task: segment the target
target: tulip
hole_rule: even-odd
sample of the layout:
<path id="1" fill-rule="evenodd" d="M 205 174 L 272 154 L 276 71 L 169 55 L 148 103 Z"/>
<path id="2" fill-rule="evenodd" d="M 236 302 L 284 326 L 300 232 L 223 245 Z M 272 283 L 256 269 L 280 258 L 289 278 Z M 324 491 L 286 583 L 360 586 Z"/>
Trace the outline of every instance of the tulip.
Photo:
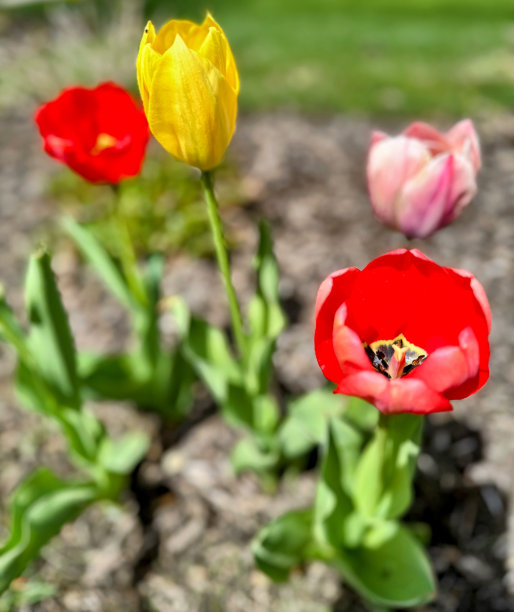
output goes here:
<path id="1" fill-rule="evenodd" d="M 71 87 L 63 90 L 57 98 L 39 107 L 34 117 L 44 142 L 44 149 L 50 156 L 67 165 L 75 172 L 90 182 L 118 184 L 122 179 L 137 175 L 140 171 L 144 158 L 149 137 L 149 129 L 143 110 L 138 107 L 128 92 L 114 83 L 108 82 L 91 89 L 80 87 Z"/>
<path id="2" fill-rule="evenodd" d="M 209 13 L 201 25 L 181 20 L 172 20 L 165 24 L 157 34 L 151 22 L 147 24 L 141 41 L 137 62 L 138 83 L 150 129 L 154 136 L 167 151 L 185 163 L 207 172 L 219 164 L 229 144 L 235 128 L 239 87 L 239 77 L 233 56 L 224 32 Z"/>
<path id="3" fill-rule="evenodd" d="M 392 137 L 378 131 L 373 134 L 367 165 L 368 187 L 375 215 L 385 224 L 401 231 L 409 238 L 419 237 L 424 238 L 452 222 L 470 202 L 477 190 L 476 175 L 481 165 L 480 150 L 477 136 L 471 121 L 463 120 L 455 125 L 448 133 L 442 134 L 424 123 L 413 123 L 400 136 Z"/>
<path id="4" fill-rule="evenodd" d="M 361 271 L 356 268 L 347 268 L 331 274 L 322 284 L 318 292 L 316 307 L 315 352 L 324 376 L 337 385 L 335 392 L 360 397 L 373 404 L 384 414 L 406 412 L 422 414 L 452 410 L 451 400 L 467 397 L 484 385 L 489 375 L 489 334 L 491 323 L 491 312 L 485 292 L 476 278 L 466 271 L 439 266 L 419 251 L 400 249 L 378 257 Z"/>

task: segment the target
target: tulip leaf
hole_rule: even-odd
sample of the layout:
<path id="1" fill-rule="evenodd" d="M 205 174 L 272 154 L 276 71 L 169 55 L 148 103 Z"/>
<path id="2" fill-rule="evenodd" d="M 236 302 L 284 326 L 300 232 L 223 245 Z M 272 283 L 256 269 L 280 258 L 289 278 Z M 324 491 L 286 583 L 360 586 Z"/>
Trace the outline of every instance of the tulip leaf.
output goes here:
<path id="1" fill-rule="evenodd" d="M 101 465 L 109 472 L 122 475 L 129 474 L 142 459 L 147 451 L 149 446 L 149 438 L 144 432 L 129 432 L 118 440 L 114 440 L 108 437 L 104 438 L 100 447 L 98 459 Z"/>
<path id="2" fill-rule="evenodd" d="M 369 528 L 360 546 L 352 550 L 341 550 L 332 564 L 339 569 L 348 583 L 361 594 L 363 598 L 373 605 L 392 607 L 411 607 L 426 603 L 434 598 L 436 591 L 435 581 L 430 562 L 422 547 L 408 529 L 395 521 L 384 521 L 375 524 Z"/>
<path id="3" fill-rule="evenodd" d="M 74 520 L 86 507 L 97 499 L 99 495 L 94 483 L 67 482 L 58 478 L 48 468 L 40 468 L 24 480 L 15 491 L 10 502 L 10 536 L 0 549 L 0 592 L 4 591 L 14 578 L 18 577 L 38 554 L 41 548 L 60 531 L 64 524 Z"/>
<path id="4" fill-rule="evenodd" d="M 342 414 L 346 409 L 347 397 L 333 394 L 329 388 L 325 387 L 307 393 L 290 401 L 287 410 L 287 415 L 278 433 L 281 449 L 285 456 L 290 459 L 300 457 L 306 454 L 325 440 L 328 420 L 332 417 Z"/>
<path id="5" fill-rule="evenodd" d="M 312 526 L 312 509 L 290 511 L 262 528 L 252 543 L 252 549 L 257 567 L 275 581 L 286 581 L 291 570 L 300 565 L 308 556 L 308 550 L 312 540 L 311 536 Z"/>
<path id="6" fill-rule="evenodd" d="M 61 403 L 76 408 L 80 407 L 79 386 L 74 343 L 66 313 L 64 309 L 51 265 L 48 253 L 42 252 L 31 257 L 27 273 L 25 293 L 26 304 L 30 325 L 28 344 L 31 354 L 39 372 Z"/>
<path id="7" fill-rule="evenodd" d="M 260 447 L 256 439 L 252 436 L 240 440 L 232 451 L 231 460 L 236 475 L 248 470 L 258 473 L 265 473 L 275 468 L 279 460 L 279 454 L 276 448 L 268 447 L 269 448 Z"/>
<path id="8" fill-rule="evenodd" d="M 381 415 L 381 419 L 373 437 L 365 449 L 356 469 L 354 499 L 356 506 L 364 516 L 393 519 L 400 516 L 409 508 L 412 498 L 412 481 L 420 448 L 423 420 L 423 416 L 411 414 L 400 414 L 396 415 Z"/>
<path id="9" fill-rule="evenodd" d="M 0 287 L 0 338 L 11 345 L 16 351 L 19 357 L 27 361 L 32 360 L 27 345 L 27 338 L 6 301 L 3 287 Z"/>
<path id="10" fill-rule="evenodd" d="M 272 370 L 272 360 L 276 340 L 286 325 L 286 319 L 281 306 L 279 297 L 278 284 L 279 277 L 277 264 L 273 251 L 273 247 L 270 226 L 262 220 L 259 226 L 259 244 L 254 263 L 257 275 L 256 292 L 249 304 L 248 313 L 248 319 L 250 326 L 246 362 L 247 387 L 251 393 L 267 393 Z"/>
<path id="11" fill-rule="evenodd" d="M 277 264 L 273 251 L 273 245 L 270 227 L 264 220 L 259 223 L 259 244 L 254 263 L 257 274 L 257 287 L 256 294 L 250 304 L 248 316 L 251 327 L 251 338 L 258 338 L 266 337 L 276 339 L 285 326 L 286 320 L 280 304 L 278 286 L 279 276 Z"/>
<path id="12" fill-rule="evenodd" d="M 200 318 L 190 314 L 184 302 L 178 298 L 173 298 L 170 306 L 177 322 L 181 336 L 181 350 L 187 360 L 207 387 L 215 399 L 220 405 L 228 400 L 230 385 L 240 386 L 242 382 L 241 371 L 238 363 L 232 354 L 225 335 L 222 330 Z"/>
<path id="13" fill-rule="evenodd" d="M 314 532 L 318 542 L 336 548 L 357 546 L 363 533 L 364 521 L 355 511 L 352 498 L 354 483 L 354 474 L 362 444 L 362 436 L 354 427 L 339 418 L 331 418 L 328 423 L 326 440 L 319 483 L 316 493 L 314 517 Z"/>
<path id="14" fill-rule="evenodd" d="M 132 310 L 136 307 L 136 303 L 131 293 L 122 271 L 93 234 L 85 228 L 72 219 L 68 217 L 62 220 L 63 226 L 82 253 L 84 257 L 93 267 L 101 277 L 105 285 L 122 305 L 124 305 L 127 309 Z"/>

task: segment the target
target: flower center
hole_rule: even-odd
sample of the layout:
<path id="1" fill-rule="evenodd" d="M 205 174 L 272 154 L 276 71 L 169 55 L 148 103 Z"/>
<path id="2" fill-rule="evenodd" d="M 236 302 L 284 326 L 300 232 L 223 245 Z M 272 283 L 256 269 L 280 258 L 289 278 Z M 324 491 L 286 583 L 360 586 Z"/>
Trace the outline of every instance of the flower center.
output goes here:
<path id="1" fill-rule="evenodd" d="M 91 151 L 91 155 L 97 155 L 106 149 L 114 147 L 117 143 L 117 139 L 109 134 L 104 133 L 100 133 L 98 136 L 95 144 Z"/>
<path id="2" fill-rule="evenodd" d="M 424 350 L 408 342 L 402 333 L 393 340 L 379 340 L 369 344 L 363 343 L 366 353 L 375 369 L 390 379 L 395 379 L 406 375 L 423 362 L 428 355 Z"/>

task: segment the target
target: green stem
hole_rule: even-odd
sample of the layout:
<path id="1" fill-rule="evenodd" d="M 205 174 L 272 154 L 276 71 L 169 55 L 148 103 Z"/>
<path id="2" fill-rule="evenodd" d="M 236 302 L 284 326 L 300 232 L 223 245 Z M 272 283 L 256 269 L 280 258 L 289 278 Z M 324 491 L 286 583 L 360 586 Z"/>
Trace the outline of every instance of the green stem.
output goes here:
<path id="1" fill-rule="evenodd" d="M 388 462 L 386 457 L 388 438 L 388 425 L 390 418 L 390 416 L 383 413 L 380 413 L 376 434 L 377 438 L 380 456 L 380 461 L 381 483 L 382 487 L 381 494 L 385 491 L 389 477 L 387 466 Z"/>
<path id="2" fill-rule="evenodd" d="M 208 211 L 209 220 L 213 237 L 218 265 L 222 276 L 228 301 L 234 338 L 241 357 L 245 358 L 246 344 L 240 308 L 231 278 L 229 262 L 224 238 L 221 219 L 219 213 L 217 200 L 214 193 L 211 173 L 203 170 L 201 179 Z"/>

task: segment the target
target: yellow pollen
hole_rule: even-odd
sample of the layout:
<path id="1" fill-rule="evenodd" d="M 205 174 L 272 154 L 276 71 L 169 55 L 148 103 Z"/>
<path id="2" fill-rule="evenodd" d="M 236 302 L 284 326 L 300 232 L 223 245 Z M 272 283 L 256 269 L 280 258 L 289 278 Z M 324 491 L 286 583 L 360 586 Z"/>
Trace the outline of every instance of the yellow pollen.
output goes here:
<path id="1" fill-rule="evenodd" d="M 374 368 L 388 378 L 393 379 L 399 378 L 408 374 L 413 369 L 421 364 L 427 356 L 426 351 L 408 342 L 404 335 L 401 334 L 392 340 L 379 340 L 370 344 L 364 343 L 364 348 Z"/>
<path id="2" fill-rule="evenodd" d="M 105 133 L 98 134 L 98 136 L 95 144 L 91 151 L 91 155 L 97 155 L 106 149 L 114 147 L 118 142 L 116 138 L 110 135 Z"/>

